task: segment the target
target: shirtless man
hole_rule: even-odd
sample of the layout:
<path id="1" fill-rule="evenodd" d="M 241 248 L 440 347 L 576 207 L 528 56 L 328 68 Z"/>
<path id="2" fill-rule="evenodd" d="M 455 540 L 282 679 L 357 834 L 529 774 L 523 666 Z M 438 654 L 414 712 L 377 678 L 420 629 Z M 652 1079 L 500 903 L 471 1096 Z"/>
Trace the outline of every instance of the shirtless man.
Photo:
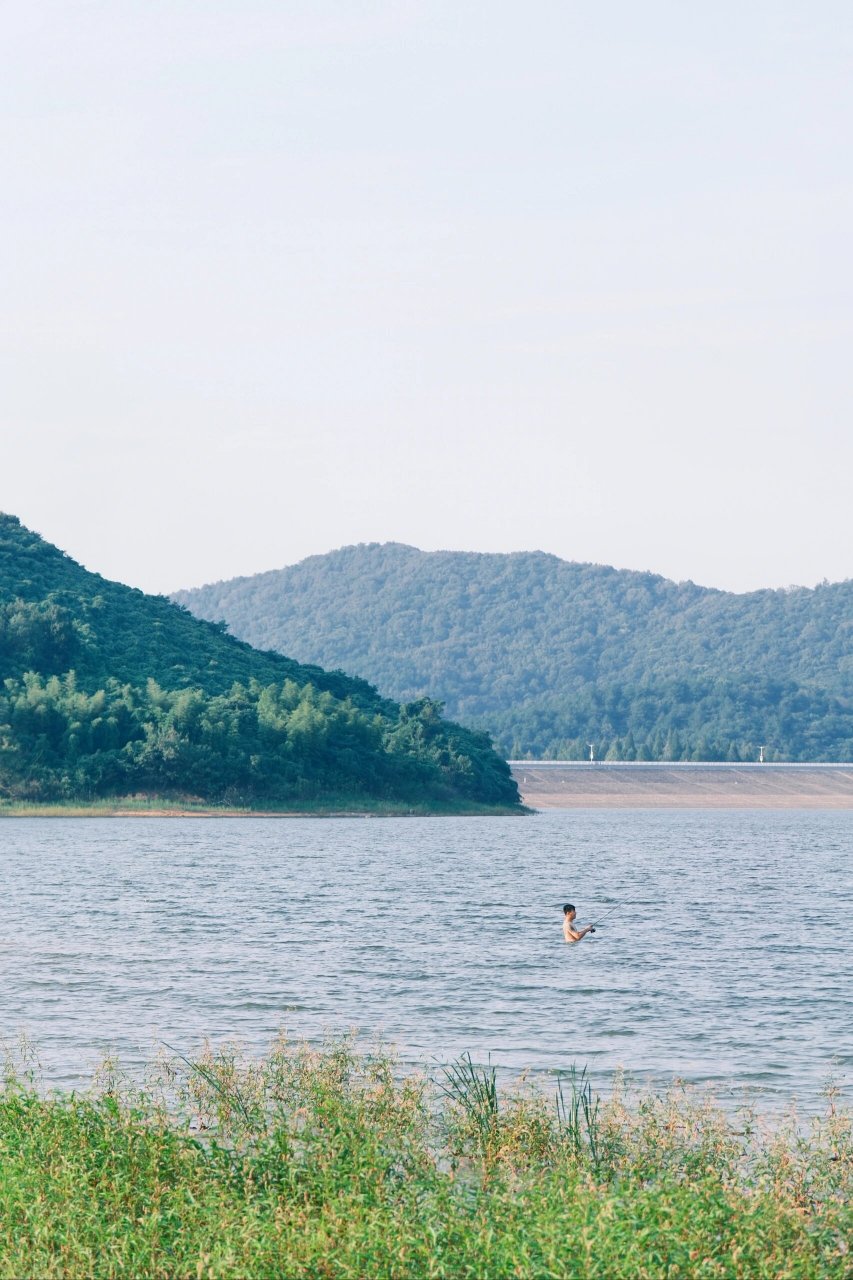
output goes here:
<path id="1" fill-rule="evenodd" d="M 574 923 L 576 916 L 576 910 L 573 904 L 565 904 L 563 908 L 564 914 L 563 931 L 565 943 L 575 943 L 580 941 L 586 934 L 595 932 L 594 925 L 589 925 L 582 929 L 578 930 L 574 929 Z"/>

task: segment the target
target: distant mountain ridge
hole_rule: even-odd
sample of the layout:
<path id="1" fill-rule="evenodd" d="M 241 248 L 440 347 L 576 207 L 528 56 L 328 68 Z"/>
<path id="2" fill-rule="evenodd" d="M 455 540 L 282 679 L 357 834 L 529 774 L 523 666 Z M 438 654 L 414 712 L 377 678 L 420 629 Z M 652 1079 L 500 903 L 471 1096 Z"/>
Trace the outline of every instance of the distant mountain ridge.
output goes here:
<path id="1" fill-rule="evenodd" d="M 447 722 L 428 698 L 403 706 L 378 694 L 367 682 L 250 647 L 174 604 L 91 573 L 9 515 L 0 513 L 0 800 L 90 799 L 139 792 L 195 797 L 212 802 L 299 807 L 327 802 L 358 806 L 360 800 L 465 811 L 478 805 L 517 807 L 519 794 L 507 768 L 485 736 Z"/>
<path id="2" fill-rule="evenodd" d="M 202 618 L 225 621 L 232 633 L 253 643 L 361 675 L 389 696 L 409 700 L 428 690 L 444 701 L 449 715 L 490 730 L 504 751 L 514 756 L 579 757 L 592 741 L 597 755 L 618 759 L 753 759 L 764 744 L 771 759 L 853 760 L 853 581 L 739 595 L 638 572 L 564 561 L 542 552 L 511 553 L 423 552 L 400 543 L 351 546 L 278 570 L 175 593 L 174 598 Z"/>

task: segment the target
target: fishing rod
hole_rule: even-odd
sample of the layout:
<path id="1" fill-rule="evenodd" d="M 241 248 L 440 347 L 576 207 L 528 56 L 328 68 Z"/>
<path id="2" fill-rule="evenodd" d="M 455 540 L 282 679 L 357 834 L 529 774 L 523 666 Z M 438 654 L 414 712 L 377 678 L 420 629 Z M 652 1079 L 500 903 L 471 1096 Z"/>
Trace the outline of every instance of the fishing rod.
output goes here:
<path id="1" fill-rule="evenodd" d="M 602 916 L 592 922 L 591 928 L 596 928 L 602 921 L 606 919 L 624 904 L 617 902 L 613 907 Z"/>

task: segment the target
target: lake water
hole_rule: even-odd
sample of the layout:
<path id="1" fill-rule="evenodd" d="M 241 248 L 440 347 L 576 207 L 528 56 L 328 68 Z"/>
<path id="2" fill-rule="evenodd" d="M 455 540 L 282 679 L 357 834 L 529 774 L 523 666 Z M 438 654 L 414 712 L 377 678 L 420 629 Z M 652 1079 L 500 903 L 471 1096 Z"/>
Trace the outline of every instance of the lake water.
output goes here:
<path id="1" fill-rule="evenodd" d="M 851 1005 L 850 853 L 853 815 L 841 811 L 572 811 L 521 818 L 351 819 L 25 819 L 0 821 L 0 962 L 3 970 L 1 1035 L 10 1043 L 23 1030 L 37 1047 L 48 1084 L 81 1084 L 108 1051 L 134 1070 L 153 1057 L 161 1040 L 192 1054 L 204 1039 L 236 1038 L 250 1052 L 262 1052 L 282 1026 L 296 1039 L 354 1027 L 394 1043 L 405 1062 L 429 1066 L 465 1051 L 505 1068 L 550 1071 L 586 1063 L 601 1088 L 617 1065 L 654 1084 L 677 1076 L 738 1095 L 746 1088 L 773 1105 L 792 1096 L 812 1107 L 829 1075 L 848 1086 L 853 1055 Z M 571 948 L 562 943 L 562 901 L 575 901 L 580 923 L 622 902 L 594 936 Z"/>

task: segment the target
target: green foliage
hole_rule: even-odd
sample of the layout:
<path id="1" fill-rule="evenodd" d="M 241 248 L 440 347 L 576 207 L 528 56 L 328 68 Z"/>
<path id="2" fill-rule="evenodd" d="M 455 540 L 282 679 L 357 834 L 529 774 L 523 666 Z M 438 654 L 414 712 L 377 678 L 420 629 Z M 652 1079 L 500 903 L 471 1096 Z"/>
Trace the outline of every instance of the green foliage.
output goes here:
<path id="1" fill-rule="evenodd" d="M 440 705 L 427 699 L 403 707 L 381 696 L 366 682 L 251 648 L 161 597 L 152 597 L 89 573 L 8 516 L 0 516 L 0 800 L 50 802 L 146 792 L 230 804 L 313 805 L 327 797 L 352 802 L 379 800 L 442 807 L 481 805 L 518 807 L 518 793 L 505 762 L 496 755 L 487 736 L 443 720 Z"/>
<path id="2" fill-rule="evenodd" d="M 358 672 L 395 699 L 414 700 L 429 692 L 442 699 L 451 716 L 487 729 L 510 757 L 585 758 L 591 740 L 599 758 L 630 760 L 754 760 L 765 744 L 768 759 L 853 761 L 853 581 L 738 595 L 602 566 L 569 563 L 539 552 L 497 555 L 421 551 L 396 544 L 349 547 L 286 569 L 176 593 L 176 598 L 202 618 L 225 619 L 235 636 L 309 660 Z"/>
<path id="3" fill-rule="evenodd" d="M 842 1277 L 849 1275 L 851 1120 L 832 1107 L 808 1129 L 790 1120 L 762 1133 L 749 1115 L 733 1117 L 684 1091 L 626 1100 L 619 1093 L 578 1106 L 575 1130 L 542 1093 L 519 1085 L 503 1091 L 466 1059 L 444 1097 L 422 1077 L 402 1075 L 388 1055 L 357 1056 L 345 1040 L 316 1051 L 279 1042 L 262 1062 L 245 1062 L 232 1050 L 162 1060 L 144 1090 L 128 1087 L 112 1065 L 90 1095 L 41 1097 L 31 1084 L 9 1076 L 0 1097 L 0 1276 L 135 1277 L 407 1277 L 524 1276 L 531 1280 L 578 1276 L 715 1278 Z M 594 1117 L 592 1145 L 583 1115 Z M 578 1076 L 574 1091 L 589 1092 Z"/>

